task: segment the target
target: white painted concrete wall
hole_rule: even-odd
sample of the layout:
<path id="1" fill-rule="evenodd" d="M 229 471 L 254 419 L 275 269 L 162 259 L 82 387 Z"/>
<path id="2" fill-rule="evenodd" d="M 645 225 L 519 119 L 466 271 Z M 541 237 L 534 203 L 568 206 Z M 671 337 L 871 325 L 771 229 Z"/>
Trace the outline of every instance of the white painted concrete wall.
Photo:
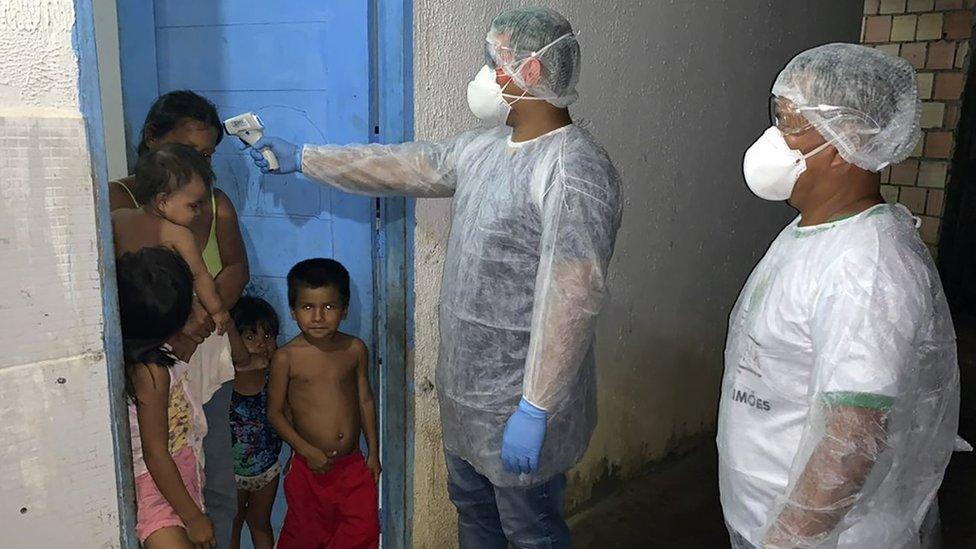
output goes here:
<path id="1" fill-rule="evenodd" d="M 84 122 L 79 111 L 77 59 L 72 48 L 71 33 L 75 18 L 72 0 L 4 0 L 0 4 L 0 277 L 0 421 L 0 527 L 2 547 L 111 547 L 119 545 L 117 494 L 103 343 L 103 317 L 95 229 L 92 178 Z"/>
<path id="2" fill-rule="evenodd" d="M 563 12 L 579 31 L 584 63 L 580 85 L 581 99 L 571 110 L 604 144 L 623 176 L 627 204 L 612 271 L 612 300 L 605 309 L 598 336 L 599 404 L 600 422 L 585 459 L 571 474 L 570 507 L 586 502 L 596 484 L 632 477 L 682 444 L 714 429 L 727 317 L 741 284 L 772 238 L 793 213 L 786 208 L 751 197 L 741 177 L 741 154 L 767 125 L 767 98 L 774 75 L 798 50 L 829 41 L 857 41 L 863 3 L 850 0 L 686 0 L 604 1 L 551 0 L 538 2 Z M 437 347 L 436 319 L 439 283 L 450 213 L 450 200 L 418 201 L 416 237 L 416 410 L 414 546 L 445 548 L 455 543 L 455 514 L 447 499 L 433 376 Z M 483 63 L 483 42 L 488 22 L 497 12 L 522 2 L 479 0 L 414 0 L 416 134 L 419 139 L 440 138 L 477 124 L 465 106 L 465 85 Z"/>

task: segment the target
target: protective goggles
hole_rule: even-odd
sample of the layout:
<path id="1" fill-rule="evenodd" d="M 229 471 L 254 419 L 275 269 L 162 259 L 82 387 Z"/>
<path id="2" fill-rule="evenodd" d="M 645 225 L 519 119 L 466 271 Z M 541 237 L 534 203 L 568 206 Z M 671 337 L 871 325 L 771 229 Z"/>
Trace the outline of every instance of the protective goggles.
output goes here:
<path id="1" fill-rule="evenodd" d="M 813 128 L 821 128 L 829 125 L 838 130 L 837 126 L 849 121 L 850 131 L 862 134 L 875 134 L 880 132 L 880 125 L 867 114 L 851 108 L 821 104 L 813 106 L 798 106 L 788 99 L 771 95 L 769 99 L 769 116 L 770 124 L 776 127 L 785 135 L 799 135 Z"/>

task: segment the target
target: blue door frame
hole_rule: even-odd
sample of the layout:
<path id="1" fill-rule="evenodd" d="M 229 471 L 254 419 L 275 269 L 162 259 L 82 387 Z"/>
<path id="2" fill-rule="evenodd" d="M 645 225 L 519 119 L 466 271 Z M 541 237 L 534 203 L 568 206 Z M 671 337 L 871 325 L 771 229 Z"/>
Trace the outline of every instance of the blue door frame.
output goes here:
<path id="1" fill-rule="evenodd" d="M 384 547 L 406 548 L 412 546 L 413 486 L 413 374 L 407 367 L 407 351 L 412 348 L 413 320 L 413 252 L 414 205 L 412 200 L 401 198 L 378 199 L 378 227 L 374 265 L 376 269 L 377 325 L 376 333 L 380 334 L 377 366 L 380 382 L 382 460 L 386 476 L 397 480 L 383 484 L 382 498 Z M 370 0 L 372 79 L 372 111 L 375 117 L 375 143 L 397 143 L 413 139 L 412 0 Z"/>
<path id="2" fill-rule="evenodd" d="M 102 290 L 103 328 L 103 343 L 107 368 L 107 379 L 115 461 L 115 474 L 118 492 L 119 538 L 120 547 L 137 548 L 139 544 L 135 533 L 136 515 L 134 505 L 135 493 L 131 457 L 130 434 L 128 426 L 128 410 L 122 364 L 122 345 L 116 284 L 113 237 L 109 209 L 107 164 L 95 38 L 94 12 L 91 0 L 74 0 L 75 24 L 72 33 L 73 46 L 78 58 L 79 70 L 79 107 L 85 123 L 87 144 L 91 162 L 99 261 L 99 277 Z"/>
<path id="3" fill-rule="evenodd" d="M 413 377 L 405 360 L 413 338 L 412 310 L 414 201 L 402 198 L 376 199 L 376 221 L 373 240 L 375 359 L 373 377 L 378 388 L 382 459 L 384 467 L 381 506 L 383 510 L 383 544 L 385 548 L 403 548 L 411 546 L 413 455 Z M 370 102 L 371 143 L 398 143 L 413 138 L 412 33 L 412 0 L 369 0 Z M 79 58 L 81 109 L 85 118 L 92 161 L 98 219 L 104 295 L 106 357 L 110 365 L 121 363 L 121 349 L 108 204 L 106 160 L 95 50 L 91 0 L 74 0 L 76 14 L 75 43 Z M 152 2 L 118 2 L 119 32 L 127 149 L 131 166 L 144 114 L 159 91 L 154 69 L 157 61 L 154 42 L 143 33 L 126 31 L 144 27 L 146 17 L 152 17 Z M 134 496 L 123 382 L 120 368 L 109 368 L 109 383 L 114 421 L 113 431 L 119 488 L 120 542 L 123 547 L 137 547 L 134 531 Z"/>

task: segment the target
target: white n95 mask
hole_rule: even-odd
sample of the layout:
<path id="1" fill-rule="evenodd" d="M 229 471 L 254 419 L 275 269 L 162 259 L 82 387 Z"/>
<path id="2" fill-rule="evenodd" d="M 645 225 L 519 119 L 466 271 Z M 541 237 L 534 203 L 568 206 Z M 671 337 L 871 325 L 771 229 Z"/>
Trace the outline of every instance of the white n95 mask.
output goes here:
<path id="1" fill-rule="evenodd" d="M 765 131 L 762 135 L 746 152 L 743 159 L 743 173 L 747 184 L 752 192 L 761 198 L 773 201 L 783 201 L 789 198 L 800 175 L 807 169 L 806 160 L 824 150 L 831 142 L 826 142 L 809 153 L 805 154 L 788 146 L 781 131 L 773 125 Z"/>
<path id="2" fill-rule="evenodd" d="M 468 85 L 467 94 L 468 105 L 473 114 L 481 120 L 497 125 L 501 125 L 505 123 L 511 110 L 511 105 L 504 99 L 503 90 L 498 84 L 495 77 L 495 72 L 486 64 Z"/>
<path id="3" fill-rule="evenodd" d="M 547 100 L 543 97 L 529 96 L 527 91 L 523 91 L 522 95 L 506 94 L 501 86 L 496 82 L 496 72 L 485 64 L 479 71 L 473 80 L 468 84 L 467 97 L 469 108 L 475 116 L 484 121 L 497 125 L 505 124 L 511 110 L 511 106 L 522 100 Z M 511 103 L 507 102 L 506 98 L 515 99 Z M 515 78 L 506 83 L 506 89 Z"/>

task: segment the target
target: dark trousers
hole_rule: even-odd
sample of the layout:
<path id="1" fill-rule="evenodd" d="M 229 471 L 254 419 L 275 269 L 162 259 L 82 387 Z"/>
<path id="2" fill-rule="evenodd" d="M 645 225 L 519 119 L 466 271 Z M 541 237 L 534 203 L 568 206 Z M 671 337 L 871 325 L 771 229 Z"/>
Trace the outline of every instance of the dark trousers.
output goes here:
<path id="1" fill-rule="evenodd" d="M 509 543 L 518 549 L 561 549 L 570 547 L 570 533 L 561 512 L 566 481 L 565 475 L 559 474 L 540 484 L 530 487 L 501 487 L 493 485 L 487 478 L 477 472 L 471 464 L 460 458 L 445 452 L 447 462 L 449 495 L 459 514 L 458 535 L 460 549 L 508 549 Z"/>

